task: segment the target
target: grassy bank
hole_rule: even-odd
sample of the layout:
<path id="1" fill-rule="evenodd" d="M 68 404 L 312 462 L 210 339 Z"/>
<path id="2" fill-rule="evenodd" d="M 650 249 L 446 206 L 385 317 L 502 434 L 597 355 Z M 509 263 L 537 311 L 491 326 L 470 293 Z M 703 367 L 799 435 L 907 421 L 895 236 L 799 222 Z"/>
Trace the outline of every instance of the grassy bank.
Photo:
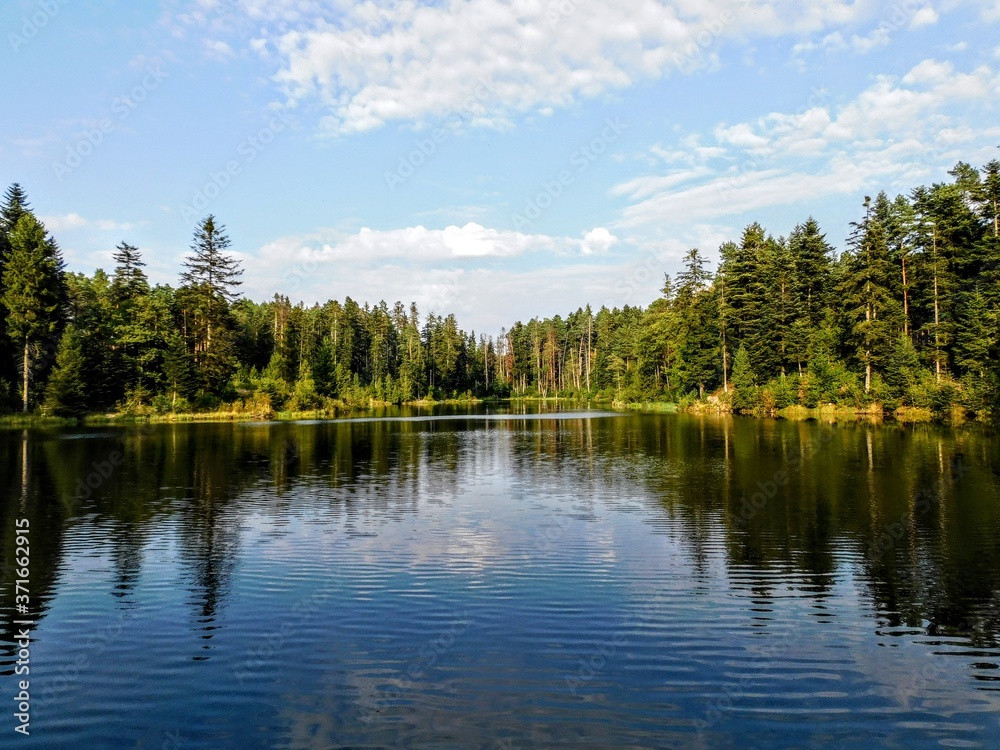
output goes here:
<path id="1" fill-rule="evenodd" d="M 615 401 L 611 403 L 611 408 L 633 411 L 644 413 L 675 413 L 679 411 L 677 403 L 668 402 L 627 402 Z"/>
<path id="2" fill-rule="evenodd" d="M 110 413 L 93 413 L 74 418 L 45 415 L 36 413 L 0 415 L 0 429 L 5 428 L 17 429 L 35 427 L 53 427 L 83 425 L 115 425 L 244 421 L 291 421 L 342 418 L 366 414 L 372 410 L 396 406 L 427 407 L 446 405 L 469 405 L 483 403 L 480 399 L 470 398 L 434 400 L 426 398 L 397 404 L 373 399 L 365 404 L 350 403 L 330 399 L 320 408 L 304 410 L 273 410 L 269 405 L 250 401 L 222 405 L 218 409 L 202 411 L 157 413 L 152 410 L 134 410 Z"/>
<path id="3" fill-rule="evenodd" d="M 742 416 L 800 421 L 816 420 L 821 421 L 888 421 L 911 424 L 936 422 L 954 424 L 989 421 L 992 417 L 985 413 L 970 413 L 958 406 L 941 413 L 936 412 L 929 408 L 901 407 L 890 411 L 877 404 L 856 408 L 832 404 L 824 404 L 811 408 L 799 405 L 794 405 L 768 412 L 759 409 L 740 412 Z M 668 402 L 626 402 L 616 401 L 611 404 L 612 408 L 647 413 L 731 414 L 732 410 L 725 404 L 717 400 L 703 400 L 680 404 Z"/>

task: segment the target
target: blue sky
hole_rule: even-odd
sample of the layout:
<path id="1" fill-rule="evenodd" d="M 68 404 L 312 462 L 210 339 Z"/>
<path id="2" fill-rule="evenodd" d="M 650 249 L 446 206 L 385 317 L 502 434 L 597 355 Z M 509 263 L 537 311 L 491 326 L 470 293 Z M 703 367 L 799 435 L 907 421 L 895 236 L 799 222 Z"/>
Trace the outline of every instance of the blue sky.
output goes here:
<path id="1" fill-rule="evenodd" d="M 1000 155 L 1000 2 L 993 0 L 934 2 L 696 0 L 516 0 L 339 2 L 335 0 L 7 0 L 0 9 L 0 98 L 0 183 L 19 182 L 62 246 L 71 270 L 110 269 L 112 248 L 124 239 L 144 250 L 153 282 L 175 283 L 197 219 L 212 212 L 225 224 L 246 269 L 243 293 L 261 301 L 280 291 L 308 303 L 349 295 L 359 301 L 416 301 L 422 311 L 455 312 L 464 328 L 492 334 L 517 319 L 567 312 L 585 304 L 648 304 L 688 247 L 699 247 L 715 262 L 718 246 L 755 219 L 780 236 L 812 214 L 840 249 L 865 195 L 883 189 L 892 194 L 943 179 L 959 158 L 979 166 Z"/>

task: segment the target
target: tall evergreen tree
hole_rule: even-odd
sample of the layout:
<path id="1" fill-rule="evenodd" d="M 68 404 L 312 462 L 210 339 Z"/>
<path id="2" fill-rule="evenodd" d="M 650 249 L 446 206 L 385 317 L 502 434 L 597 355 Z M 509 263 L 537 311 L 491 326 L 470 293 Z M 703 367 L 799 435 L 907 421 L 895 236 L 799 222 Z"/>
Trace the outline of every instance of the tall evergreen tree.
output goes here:
<path id="1" fill-rule="evenodd" d="M 878 217 L 878 212 L 872 215 L 870 200 L 867 196 L 865 202 L 866 216 L 862 223 L 853 223 L 854 231 L 850 241 L 851 250 L 846 259 L 846 273 L 841 285 L 842 298 L 847 306 L 848 341 L 852 343 L 856 355 L 864 369 L 865 377 L 864 384 L 865 392 L 870 391 L 873 375 L 890 351 L 896 338 L 895 331 L 896 305 L 891 290 L 892 270 L 884 227 Z M 877 203 L 888 203 L 885 193 L 879 195 Z"/>
<path id="2" fill-rule="evenodd" d="M 0 233 L 11 234 L 22 216 L 30 212 L 30 206 L 25 192 L 19 183 L 13 183 L 5 193 L 3 203 L 0 207 Z"/>
<path id="3" fill-rule="evenodd" d="M 717 306 L 708 287 L 711 276 L 704 268 L 705 262 L 697 248 L 689 250 L 684 259 L 684 269 L 677 277 L 677 290 L 672 304 L 676 312 L 678 349 L 681 374 L 686 386 L 698 388 L 699 398 L 703 397 L 707 386 L 714 384 L 720 361 L 719 355 L 720 337 L 715 315 Z"/>
<path id="4" fill-rule="evenodd" d="M 177 409 L 179 399 L 191 397 L 196 387 L 193 359 L 181 335 L 175 332 L 166 338 L 163 362 L 163 373 L 165 380 L 167 394 L 170 398 L 170 404 L 172 412 Z"/>
<path id="5" fill-rule="evenodd" d="M 118 374 L 120 396 L 125 396 L 134 402 L 142 403 L 159 380 L 158 371 L 165 346 L 164 336 L 157 329 L 164 311 L 154 300 L 144 269 L 146 265 L 138 248 L 122 241 L 113 255 L 116 265 L 110 288 L 110 297 L 114 309 L 112 314 L 115 358 L 114 367 Z"/>
<path id="6" fill-rule="evenodd" d="M 94 406 L 88 397 L 88 391 L 85 380 L 86 359 L 84 355 L 82 338 L 74 325 L 70 323 L 61 337 L 57 353 L 56 363 L 46 387 L 45 408 L 58 416 L 78 417 L 86 413 L 88 409 Z"/>
<path id="7" fill-rule="evenodd" d="M 916 215 L 916 246 L 920 251 L 918 268 L 919 282 L 915 297 L 919 346 L 938 381 L 951 370 L 957 308 L 963 277 L 978 276 L 980 265 L 972 252 L 981 237 L 981 226 L 970 207 L 965 187 L 955 184 L 935 184 L 930 188 L 919 188 L 913 191 L 913 202 Z"/>
<path id="8" fill-rule="evenodd" d="M 182 292 L 179 296 L 182 306 L 183 326 L 193 351 L 196 366 L 201 375 L 203 389 L 208 392 L 217 391 L 227 382 L 233 368 L 233 334 L 228 305 L 237 298 L 236 288 L 242 283 L 239 278 L 242 274 L 238 259 L 227 253 L 231 243 L 224 226 L 217 224 L 213 215 L 209 215 L 198 224 L 191 247 L 192 253 L 184 262 L 185 269 L 181 276 Z"/>
<path id="9" fill-rule="evenodd" d="M 789 235 L 788 246 L 795 263 L 797 287 L 796 292 L 799 299 L 804 317 L 810 329 L 816 329 L 822 321 L 825 310 L 831 298 L 833 269 L 833 249 L 826 241 L 815 218 L 809 217 L 805 222 L 796 226 Z"/>
<path id="10" fill-rule="evenodd" d="M 20 218 L 31 209 L 23 189 L 18 183 L 14 183 L 6 190 L 3 202 L 0 206 L 0 296 L 5 288 L 4 271 L 10 251 L 9 237 Z M 7 383 L 13 383 L 17 377 L 17 368 L 15 363 L 19 346 L 8 338 L 7 317 L 7 308 L 0 303 L 0 406 L 8 398 Z"/>
<path id="11" fill-rule="evenodd" d="M 988 306 L 994 310 L 1000 309 L 1000 161 L 992 160 L 982 168 L 982 185 L 979 196 L 980 214 L 987 226 L 980 243 L 978 254 L 982 263 L 982 275 L 984 282 L 981 291 Z"/>
<path id="12" fill-rule="evenodd" d="M 7 328 L 10 338 L 21 347 L 22 411 L 27 412 L 29 408 L 29 394 L 32 372 L 39 346 L 54 339 L 64 318 L 66 297 L 63 260 L 55 241 L 46 235 L 45 228 L 29 211 L 21 216 L 8 236 L 10 248 L 4 273 L 3 293 L 0 302 L 7 311 Z"/>
<path id="13" fill-rule="evenodd" d="M 135 300 L 141 295 L 149 292 L 148 280 L 144 271 L 145 263 L 138 248 L 123 241 L 117 247 L 113 254 L 113 258 L 116 264 L 112 286 L 113 297 L 117 305 Z"/>
<path id="14" fill-rule="evenodd" d="M 990 307 L 979 284 L 971 292 L 965 293 L 957 332 L 955 364 L 964 372 L 971 374 L 981 380 L 987 377 L 991 361 L 998 353 L 998 327 L 1000 327 L 1000 317 L 996 308 Z"/>

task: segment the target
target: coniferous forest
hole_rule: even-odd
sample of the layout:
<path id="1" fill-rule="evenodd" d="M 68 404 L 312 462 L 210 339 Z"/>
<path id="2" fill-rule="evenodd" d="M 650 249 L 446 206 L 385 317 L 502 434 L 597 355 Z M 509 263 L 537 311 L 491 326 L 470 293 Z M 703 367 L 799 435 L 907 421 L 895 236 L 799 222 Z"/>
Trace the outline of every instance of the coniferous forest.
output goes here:
<path id="1" fill-rule="evenodd" d="M 1000 395 L 1000 161 L 980 167 L 957 163 L 949 181 L 913 189 L 908 195 L 865 197 L 844 252 L 838 254 L 812 217 L 778 237 L 755 222 L 721 248 L 714 272 L 698 248 L 687 252 L 680 273 L 665 277 L 661 295 L 645 308 L 581 308 L 564 316 L 514 323 L 493 336 L 464 332 L 453 315 L 422 314 L 414 305 L 360 304 L 351 298 L 307 306 L 280 295 L 259 303 L 239 296 L 241 269 L 228 250 L 226 228 L 210 215 L 198 223 L 178 286 L 149 285 L 141 250 L 123 241 L 114 251 L 115 268 L 90 275 L 67 272 L 57 243 L 33 212 L 24 190 L 16 183 L 6 191 L 0 211 L 0 405 L 3 411 L 75 416 L 90 412 L 146 414 L 218 410 L 263 414 L 426 399 L 555 396 L 626 402 L 710 403 L 724 409 L 770 413 L 791 405 L 893 410 L 903 407 L 996 414 Z"/>

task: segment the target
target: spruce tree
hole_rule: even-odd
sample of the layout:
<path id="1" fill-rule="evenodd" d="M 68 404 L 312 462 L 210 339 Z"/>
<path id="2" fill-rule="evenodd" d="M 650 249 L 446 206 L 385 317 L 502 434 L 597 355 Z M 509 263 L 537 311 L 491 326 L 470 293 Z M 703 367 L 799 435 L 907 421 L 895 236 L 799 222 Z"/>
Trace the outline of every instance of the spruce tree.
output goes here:
<path id="1" fill-rule="evenodd" d="M 863 222 L 852 224 L 855 230 L 850 240 L 851 252 L 847 255 L 845 274 L 840 287 L 841 298 L 846 306 L 847 338 L 864 370 L 865 376 L 864 387 L 866 393 L 870 391 L 873 376 L 890 351 L 896 338 L 896 324 L 899 317 L 898 308 L 891 291 L 892 270 L 884 227 L 878 217 L 871 214 L 870 198 L 865 198 L 866 215 Z M 877 202 L 888 201 L 882 193 Z"/>
<path id="2" fill-rule="evenodd" d="M 13 230 L 22 216 L 30 212 L 30 208 L 25 191 L 18 183 L 14 183 L 6 190 L 3 203 L 0 207 L 0 232 L 9 235 Z"/>
<path id="3" fill-rule="evenodd" d="M 139 249 L 123 241 L 117 247 L 113 255 L 116 265 L 112 285 L 113 295 L 116 305 L 120 305 L 149 292 L 149 284 L 145 273 L 142 269 L 146 264 L 142 259 Z"/>
<path id="4" fill-rule="evenodd" d="M 14 183 L 6 191 L 3 202 L 0 206 L 0 296 L 5 288 L 4 271 L 10 251 L 9 237 L 21 216 L 30 210 L 25 192 L 18 183 Z M 7 309 L 0 303 L 0 406 L 8 399 L 10 394 L 7 392 L 8 384 L 17 381 L 17 370 L 15 363 L 19 346 L 8 338 Z"/>
<path id="5" fill-rule="evenodd" d="M 796 292 L 804 319 L 809 329 L 815 329 L 821 324 L 825 310 L 831 300 L 832 284 L 832 247 L 826 242 L 825 235 L 821 233 L 818 222 L 810 216 L 805 222 L 796 226 L 789 235 L 788 245 L 795 264 L 797 287 Z"/>
<path id="6" fill-rule="evenodd" d="M 681 374 L 686 386 L 698 388 L 699 398 L 703 398 L 706 387 L 714 384 L 720 361 L 719 349 L 720 335 L 715 314 L 717 309 L 717 304 L 707 286 L 711 276 L 704 268 L 705 262 L 697 248 L 689 250 L 684 259 L 684 269 L 677 277 L 677 287 L 672 306 L 675 312 L 677 329 L 677 349 L 679 356 Z"/>
<path id="7" fill-rule="evenodd" d="M 963 295 L 963 300 L 955 349 L 955 363 L 961 371 L 972 375 L 979 380 L 986 379 L 991 361 L 997 352 L 1000 317 L 996 309 L 989 305 L 979 284 L 973 290 Z"/>
<path id="8" fill-rule="evenodd" d="M 115 368 L 118 372 L 121 395 L 142 403 L 158 379 L 156 369 L 164 347 L 163 338 L 157 331 L 157 320 L 158 308 L 153 299 L 147 278 L 143 269 L 146 265 L 138 248 L 123 241 L 117 248 L 113 256 L 116 266 L 110 289 L 115 347 Z"/>
<path id="9" fill-rule="evenodd" d="M 982 186 L 980 193 L 980 214 L 985 223 L 985 231 L 979 245 L 978 254 L 982 263 L 981 274 L 984 282 L 980 290 L 990 308 L 994 310 L 1000 309 L 1000 161 L 993 160 L 982 168 L 983 175 Z"/>
<path id="10" fill-rule="evenodd" d="M 171 411 L 176 411 L 179 399 L 188 397 L 192 395 L 196 386 L 193 359 L 183 339 L 178 333 L 174 332 L 166 338 L 163 360 L 163 374 L 166 381 L 166 391 L 170 398 Z"/>
<path id="11" fill-rule="evenodd" d="M 231 243 L 222 225 L 216 223 L 214 216 L 210 215 L 198 224 L 191 247 L 192 253 L 184 262 L 185 271 L 180 275 L 183 286 L 179 298 L 183 305 L 184 325 L 201 379 L 203 389 L 207 392 L 217 392 L 226 385 L 234 367 L 232 352 L 234 339 L 228 305 L 237 298 L 236 288 L 242 283 L 239 278 L 242 274 L 238 259 L 227 253 Z"/>
<path id="12" fill-rule="evenodd" d="M 951 370 L 952 350 L 955 338 L 956 306 L 962 286 L 962 278 L 979 276 L 981 265 L 971 251 L 982 237 L 982 227 L 969 206 L 964 188 L 959 184 L 937 184 L 929 188 L 919 188 L 913 191 L 913 200 L 916 217 L 915 243 L 920 252 L 916 270 L 919 276 L 914 302 L 919 346 L 923 351 L 925 360 L 938 379 Z"/>
<path id="13" fill-rule="evenodd" d="M 894 346 L 887 356 L 884 365 L 884 381 L 892 398 L 905 400 L 910 390 L 917 382 L 920 370 L 920 365 L 917 353 L 909 336 L 904 334 L 899 337 Z"/>
<path id="14" fill-rule="evenodd" d="M 7 330 L 11 340 L 17 343 L 21 349 L 22 411 L 28 412 L 31 375 L 39 347 L 57 333 L 65 315 L 66 293 L 62 257 L 54 240 L 46 236 L 45 227 L 28 211 L 22 215 L 8 236 L 10 248 L 4 273 L 3 293 L 0 302 L 7 311 Z"/>
<path id="15" fill-rule="evenodd" d="M 196 289 L 216 302 L 232 302 L 238 297 L 236 289 L 242 282 L 238 279 L 242 274 L 238 259 L 226 252 L 232 243 L 227 235 L 225 226 L 217 224 L 213 215 L 209 215 L 197 225 L 191 247 L 192 253 L 184 262 L 185 271 L 181 275 L 181 280 L 186 286 Z"/>
<path id="16" fill-rule="evenodd" d="M 85 414 L 88 409 L 88 393 L 85 381 L 86 360 L 84 356 L 82 339 L 74 325 L 70 324 L 64 332 L 59 344 L 55 365 L 46 388 L 45 408 L 57 416 L 76 417 Z"/>

